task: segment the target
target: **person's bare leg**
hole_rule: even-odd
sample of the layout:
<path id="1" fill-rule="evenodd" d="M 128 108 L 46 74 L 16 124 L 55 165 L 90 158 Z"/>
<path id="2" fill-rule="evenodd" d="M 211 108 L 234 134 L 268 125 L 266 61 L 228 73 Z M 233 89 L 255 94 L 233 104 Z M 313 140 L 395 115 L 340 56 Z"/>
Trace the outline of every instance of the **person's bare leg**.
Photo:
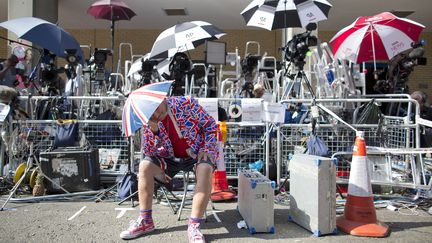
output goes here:
<path id="1" fill-rule="evenodd" d="M 138 188 L 139 202 L 139 206 L 140 210 L 147 210 L 152 209 L 152 203 L 154 188 L 154 184 L 155 182 L 154 177 L 163 173 L 161 169 L 157 166 L 151 162 L 146 160 L 142 160 L 139 166 Z"/>
<path id="2" fill-rule="evenodd" d="M 152 201 L 154 186 L 154 177 L 158 175 L 162 174 L 162 170 L 157 166 L 151 162 L 146 160 L 142 160 L 139 166 L 138 184 L 139 206 L 140 210 L 140 214 L 138 218 L 134 223 L 130 225 L 128 229 L 120 233 L 120 238 L 125 239 L 133 239 L 151 232 L 155 229 L 152 217 Z"/>
<path id="3" fill-rule="evenodd" d="M 196 183 L 195 190 L 193 198 L 192 207 L 191 218 L 195 218 L 198 219 L 202 218 L 207 206 L 210 196 L 211 191 L 212 175 L 213 170 L 212 166 L 206 163 L 201 163 L 197 165 L 196 172 Z"/>

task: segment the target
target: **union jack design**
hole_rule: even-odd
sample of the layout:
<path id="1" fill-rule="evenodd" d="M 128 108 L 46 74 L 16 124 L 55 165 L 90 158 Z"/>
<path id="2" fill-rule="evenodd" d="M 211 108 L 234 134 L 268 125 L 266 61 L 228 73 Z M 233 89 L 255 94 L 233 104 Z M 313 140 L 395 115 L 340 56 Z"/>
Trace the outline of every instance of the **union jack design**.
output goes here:
<path id="1" fill-rule="evenodd" d="M 198 103 L 194 98 L 188 97 L 167 97 L 168 106 L 174 117 L 175 117 L 182 135 L 186 140 L 194 155 L 198 155 L 199 152 L 204 152 L 216 159 L 218 154 L 217 135 L 217 125 L 215 121 Z M 170 157 L 174 157 L 174 152 L 172 144 L 169 139 L 167 131 L 163 124 L 160 121 L 159 126 L 159 132 L 158 136 L 154 135 L 152 131 L 145 125 L 142 132 L 142 151 L 147 156 Z"/>

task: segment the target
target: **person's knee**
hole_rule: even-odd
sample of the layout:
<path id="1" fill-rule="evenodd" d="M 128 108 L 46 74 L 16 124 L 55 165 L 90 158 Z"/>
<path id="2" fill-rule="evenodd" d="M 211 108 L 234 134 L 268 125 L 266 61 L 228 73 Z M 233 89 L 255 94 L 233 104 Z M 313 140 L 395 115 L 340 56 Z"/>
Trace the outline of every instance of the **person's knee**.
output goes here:
<path id="1" fill-rule="evenodd" d="M 213 165 L 212 165 L 208 163 L 201 163 L 197 164 L 196 170 L 202 173 L 209 174 L 211 175 L 213 171 Z"/>
<path id="2" fill-rule="evenodd" d="M 212 176 L 214 168 L 213 166 L 207 163 L 199 163 L 196 168 L 197 182 L 197 184 L 205 183 L 207 181 L 212 180 Z"/>
<path id="3" fill-rule="evenodd" d="M 155 169 L 154 167 L 156 167 L 151 161 L 147 160 L 142 160 L 139 165 L 139 171 L 140 175 L 142 173 L 147 174 L 154 173 Z"/>

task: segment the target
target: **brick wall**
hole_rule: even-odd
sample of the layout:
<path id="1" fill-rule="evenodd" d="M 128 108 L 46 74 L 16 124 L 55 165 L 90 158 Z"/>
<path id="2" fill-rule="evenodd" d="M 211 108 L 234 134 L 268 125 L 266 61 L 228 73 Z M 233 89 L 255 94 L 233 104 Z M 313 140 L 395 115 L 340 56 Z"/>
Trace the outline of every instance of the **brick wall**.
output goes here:
<path id="1" fill-rule="evenodd" d="M 237 46 L 242 57 L 244 55 L 246 41 L 259 41 L 261 48 L 261 53 L 267 52 L 270 55 L 276 55 L 280 46 L 280 31 L 252 30 L 228 30 L 226 35 L 219 40 L 227 43 L 227 51 L 229 52 L 234 51 Z M 115 44 L 118 48 L 119 43 L 131 43 L 133 47 L 133 55 L 142 55 L 150 52 L 152 46 L 156 38 L 160 34 L 161 30 L 140 30 L 122 29 L 115 32 Z M 92 47 L 107 48 L 111 48 L 111 34 L 109 30 L 98 29 L 98 30 L 72 30 L 69 31 L 82 45 L 91 45 Z M 190 53 L 193 59 L 204 59 L 204 45 L 194 50 L 191 50 Z M 122 48 L 122 58 L 130 59 L 130 53 L 129 48 Z M 115 53 L 114 59 L 118 60 L 118 53 Z M 254 52 L 256 49 L 252 49 Z"/>

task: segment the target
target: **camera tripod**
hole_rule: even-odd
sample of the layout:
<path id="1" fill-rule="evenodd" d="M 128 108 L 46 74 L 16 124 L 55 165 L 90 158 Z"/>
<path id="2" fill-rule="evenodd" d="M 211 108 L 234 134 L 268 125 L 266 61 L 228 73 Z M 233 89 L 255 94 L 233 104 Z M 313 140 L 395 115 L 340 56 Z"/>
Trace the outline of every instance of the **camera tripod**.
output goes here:
<path id="1" fill-rule="evenodd" d="M 5 207 L 20 186 L 23 181 L 26 177 L 30 170 L 33 165 L 33 162 L 35 162 L 37 168 L 41 168 L 41 165 L 39 161 L 34 153 L 34 145 L 33 141 L 35 135 L 30 134 L 35 132 L 31 130 L 30 129 L 27 133 L 27 138 L 29 146 L 29 154 L 26 163 L 26 167 L 24 172 L 20 179 L 18 181 L 11 190 L 11 191 L 8 197 L 0 209 L 0 211 L 2 211 L 6 210 Z M 39 169 L 38 173 L 41 173 L 41 175 L 52 183 L 54 184 L 67 193 L 69 193 L 67 190 L 62 187 L 56 182 L 51 179 Z"/>
<path id="2" fill-rule="evenodd" d="M 306 75 L 303 69 L 304 61 L 303 64 L 299 65 L 298 68 L 297 72 L 293 79 L 291 76 L 286 74 L 285 76 L 291 79 L 290 81 L 283 92 L 281 99 L 286 99 L 290 96 L 288 95 L 293 92 L 293 89 L 296 84 L 300 86 L 302 85 L 302 81 L 305 83 L 313 99 L 317 98 L 316 97 L 311 84 Z M 301 91 L 300 87 L 298 87 L 298 91 Z"/>

